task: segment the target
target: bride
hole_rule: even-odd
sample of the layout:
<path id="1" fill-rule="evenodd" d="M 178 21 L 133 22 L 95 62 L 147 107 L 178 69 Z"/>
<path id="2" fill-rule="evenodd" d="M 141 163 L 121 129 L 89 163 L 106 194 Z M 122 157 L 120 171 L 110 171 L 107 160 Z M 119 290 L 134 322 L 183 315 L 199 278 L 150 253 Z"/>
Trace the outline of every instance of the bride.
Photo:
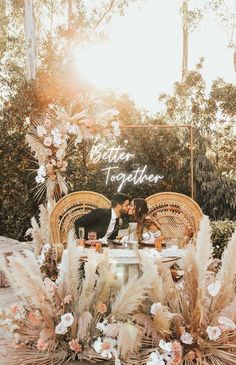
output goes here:
<path id="1" fill-rule="evenodd" d="M 136 233 L 137 235 L 138 241 L 141 241 L 149 238 L 154 240 L 156 238 L 161 236 L 161 231 L 160 227 L 154 218 L 149 214 L 146 200 L 141 198 L 136 198 L 131 201 L 130 206 L 128 213 L 131 217 L 131 221 L 137 223 Z"/>

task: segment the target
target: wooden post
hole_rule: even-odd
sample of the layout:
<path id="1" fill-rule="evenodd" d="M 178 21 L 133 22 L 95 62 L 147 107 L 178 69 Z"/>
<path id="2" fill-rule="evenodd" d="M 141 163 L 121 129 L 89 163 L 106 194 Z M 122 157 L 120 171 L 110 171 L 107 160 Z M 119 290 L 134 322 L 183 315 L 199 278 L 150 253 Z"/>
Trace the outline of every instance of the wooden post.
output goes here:
<path id="1" fill-rule="evenodd" d="M 190 155 L 191 163 L 190 161 L 191 171 L 191 198 L 194 199 L 194 177 L 193 179 L 194 174 L 194 170 L 193 153 L 193 127 L 191 124 L 190 129 Z"/>
<path id="2" fill-rule="evenodd" d="M 188 0 L 183 0 L 182 13 L 182 20 L 183 38 L 183 44 L 182 63 L 182 83 L 184 80 L 184 78 L 188 70 Z"/>

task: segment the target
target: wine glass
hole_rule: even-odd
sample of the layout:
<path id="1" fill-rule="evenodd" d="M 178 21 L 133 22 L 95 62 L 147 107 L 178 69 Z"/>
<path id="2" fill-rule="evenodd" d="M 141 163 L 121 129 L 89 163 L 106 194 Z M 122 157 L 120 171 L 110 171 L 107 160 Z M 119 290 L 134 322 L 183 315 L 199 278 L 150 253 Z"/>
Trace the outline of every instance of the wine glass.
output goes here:
<path id="1" fill-rule="evenodd" d="M 85 235 L 85 228 L 83 227 L 79 227 L 79 237 L 82 241 L 84 239 Z"/>

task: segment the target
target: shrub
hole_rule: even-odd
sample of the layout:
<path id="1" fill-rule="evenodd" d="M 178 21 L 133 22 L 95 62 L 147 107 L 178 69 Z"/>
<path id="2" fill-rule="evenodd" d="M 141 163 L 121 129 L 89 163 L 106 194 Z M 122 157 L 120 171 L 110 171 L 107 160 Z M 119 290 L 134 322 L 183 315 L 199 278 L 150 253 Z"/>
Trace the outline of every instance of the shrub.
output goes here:
<path id="1" fill-rule="evenodd" d="M 222 252 L 223 254 L 224 249 L 232 235 L 232 234 L 236 228 L 236 222 L 234 221 L 225 220 L 223 221 L 212 221 L 211 224 L 212 230 L 212 234 L 211 236 L 213 244 L 214 250 L 214 257 L 219 258 L 221 258 Z"/>

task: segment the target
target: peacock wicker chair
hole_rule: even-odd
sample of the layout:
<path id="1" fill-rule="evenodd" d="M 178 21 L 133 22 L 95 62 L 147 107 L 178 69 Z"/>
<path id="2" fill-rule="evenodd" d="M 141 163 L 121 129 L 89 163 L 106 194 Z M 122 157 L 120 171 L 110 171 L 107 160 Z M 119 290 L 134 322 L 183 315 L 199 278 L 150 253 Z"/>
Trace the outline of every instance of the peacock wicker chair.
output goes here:
<path id="1" fill-rule="evenodd" d="M 173 192 L 164 192 L 152 195 L 146 198 L 147 203 L 149 208 L 150 215 L 154 217 L 158 223 L 161 229 L 162 234 L 167 240 L 172 239 L 178 239 L 180 245 L 182 246 L 188 242 L 188 238 L 192 236 L 195 237 L 197 232 L 199 228 L 199 223 L 202 216 L 202 212 L 200 207 L 194 200 L 189 197 L 182 194 L 177 193 Z"/>
<path id="2" fill-rule="evenodd" d="M 59 260 L 63 250 L 67 244 L 67 240 L 68 232 L 74 227 L 74 223 L 76 219 L 88 213 L 92 210 L 96 208 L 110 208 L 111 202 L 104 196 L 100 194 L 94 192 L 88 191 L 82 191 L 69 194 L 65 196 L 57 202 L 51 213 L 50 218 L 50 223 L 51 243 L 57 247 L 58 255 Z"/>

